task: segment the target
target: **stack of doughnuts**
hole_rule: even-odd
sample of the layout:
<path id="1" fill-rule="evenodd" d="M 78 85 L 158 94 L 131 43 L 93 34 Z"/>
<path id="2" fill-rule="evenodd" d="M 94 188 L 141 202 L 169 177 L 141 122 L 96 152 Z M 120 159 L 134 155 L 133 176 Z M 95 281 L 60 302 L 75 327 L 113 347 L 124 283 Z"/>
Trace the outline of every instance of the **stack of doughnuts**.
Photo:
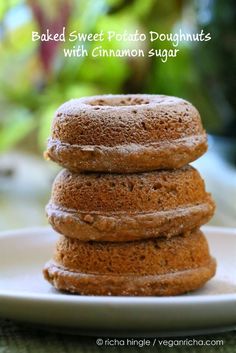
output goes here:
<path id="1" fill-rule="evenodd" d="M 46 208 L 48 219 L 53 228 L 61 235 L 57 243 L 53 258 L 44 267 L 44 276 L 57 290 L 87 295 L 130 295 L 157 296 L 182 294 L 199 288 L 215 275 L 216 262 L 210 255 L 206 238 L 199 228 L 212 218 L 215 206 L 210 194 L 206 192 L 204 182 L 198 171 L 188 164 L 202 155 L 207 149 L 207 138 L 198 111 L 188 102 L 179 98 L 160 95 L 143 95 L 107 95 L 75 99 L 65 103 L 56 111 L 46 153 L 46 157 L 64 167 L 54 181 L 51 198 Z"/>

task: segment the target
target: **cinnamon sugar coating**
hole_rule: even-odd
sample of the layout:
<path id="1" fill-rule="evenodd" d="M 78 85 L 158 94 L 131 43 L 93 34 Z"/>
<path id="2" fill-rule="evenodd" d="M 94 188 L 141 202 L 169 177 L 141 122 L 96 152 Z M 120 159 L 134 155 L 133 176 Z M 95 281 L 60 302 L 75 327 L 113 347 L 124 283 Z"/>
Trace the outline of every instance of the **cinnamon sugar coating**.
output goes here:
<path id="1" fill-rule="evenodd" d="M 44 277 L 58 289 L 74 293 L 94 295 L 178 295 L 199 288 L 214 275 L 216 266 L 215 261 L 210 256 L 205 236 L 197 229 L 190 234 L 184 234 L 168 239 L 163 238 L 134 242 L 113 243 L 83 242 L 63 237 L 59 240 L 53 261 L 45 265 L 44 272 Z"/>
<path id="2" fill-rule="evenodd" d="M 179 169 L 168 171 L 158 171 L 146 173 L 126 174 L 100 174 L 96 173 L 78 174 L 63 170 L 54 181 L 51 199 L 47 207 L 47 213 L 49 221 L 55 230 L 67 236 L 84 240 L 126 241 L 131 240 L 162 236 L 171 236 L 197 227 L 207 222 L 214 212 L 214 204 L 210 196 L 205 190 L 204 182 L 197 170 L 190 166 Z"/>
<path id="3" fill-rule="evenodd" d="M 75 172 L 84 171 L 124 172 L 126 173 L 159 169 L 179 168 L 201 156 L 207 150 L 207 141 L 205 132 L 202 126 L 200 116 L 196 108 L 186 101 L 179 98 L 160 95 L 140 95 L 106 95 L 74 99 L 63 104 L 57 111 L 53 120 L 51 136 L 48 142 L 46 156 L 61 165 Z"/>

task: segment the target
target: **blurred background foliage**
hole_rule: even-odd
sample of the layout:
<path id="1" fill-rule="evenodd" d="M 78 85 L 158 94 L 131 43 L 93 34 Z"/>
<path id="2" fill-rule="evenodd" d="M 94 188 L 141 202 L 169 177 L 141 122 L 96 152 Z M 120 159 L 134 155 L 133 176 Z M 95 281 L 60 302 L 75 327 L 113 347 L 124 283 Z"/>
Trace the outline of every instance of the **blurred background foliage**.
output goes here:
<path id="1" fill-rule="evenodd" d="M 64 101 L 73 97 L 105 93 L 135 93 L 139 92 L 152 93 L 160 93 L 180 96 L 190 100 L 198 107 L 208 131 L 215 134 L 236 136 L 235 101 L 235 78 L 232 71 L 236 60 L 235 45 L 235 8 L 233 0 L 226 1 L 214 0 L 187 1 L 181 0 L 160 1 L 154 0 L 66 0 L 34 0 L 8 0 L 0 2 L 0 102 L 1 106 L 0 127 L 0 152 L 18 146 L 39 154 L 44 150 L 54 109 Z M 182 43 L 180 54 L 174 59 L 169 59 L 165 64 L 156 58 L 64 58 L 60 42 L 31 42 L 31 31 L 45 32 L 48 27 L 52 33 L 60 32 L 63 26 L 67 26 L 67 31 L 94 32 L 113 30 L 122 33 L 124 29 L 134 33 L 137 28 L 140 32 L 156 31 L 161 32 L 176 32 L 179 28 L 187 32 L 195 32 L 202 29 L 213 34 L 210 42 Z M 134 45 L 148 45 L 155 47 L 171 48 L 171 43 L 161 42 L 150 43 L 146 42 Z M 121 42 L 103 43 L 103 47 L 119 49 L 125 45 Z M 94 46 L 98 43 L 87 43 L 86 46 Z M 68 47 L 68 43 L 61 44 Z"/>
<path id="2" fill-rule="evenodd" d="M 216 137 L 211 138 L 209 152 L 196 163 L 207 183 L 208 190 L 213 192 L 217 205 L 217 211 L 212 223 L 223 225 L 236 225 L 236 167 L 236 132 L 235 101 L 236 83 L 235 76 L 236 58 L 235 31 L 236 9 L 234 0 L 167 0 L 5 0 L 0 2 L 0 176 L 0 229 L 4 229 L 45 224 L 44 206 L 48 201 L 52 181 L 59 168 L 54 164 L 45 162 L 42 155 L 50 130 L 50 126 L 55 109 L 66 100 L 87 95 L 114 93 L 147 93 L 175 95 L 190 100 L 200 111 L 205 127 L 209 133 Z M 64 58 L 62 47 L 72 46 L 79 43 L 31 42 L 31 31 L 45 33 L 47 28 L 52 33 L 60 32 L 65 25 L 68 32 L 74 31 L 85 32 L 115 31 L 121 33 L 125 30 L 131 33 L 137 31 L 146 33 L 152 30 L 161 33 L 177 32 L 181 28 L 182 32 L 195 33 L 204 29 L 205 33 L 211 32 L 212 40 L 207 42 L 189 42 L 180 44 L 180 52 L 176 58 L 169 58 L 165 64 L 158 58 Z M 151 42 L 129 43 L 129 46 L 157 48 L 173 48 L 171 42 Z M 104 48 L 121 49 L 128 46 L 124 42 L 102 42 Z M 86 47 L 91 49 L 99 43 L 87 42 Z"/>

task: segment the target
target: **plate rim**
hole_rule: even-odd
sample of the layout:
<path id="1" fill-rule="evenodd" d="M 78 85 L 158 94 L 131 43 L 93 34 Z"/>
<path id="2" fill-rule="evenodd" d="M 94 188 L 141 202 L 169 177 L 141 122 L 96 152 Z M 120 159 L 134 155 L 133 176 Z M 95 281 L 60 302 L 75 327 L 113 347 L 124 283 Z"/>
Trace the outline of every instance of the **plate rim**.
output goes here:
<path id="1" fill-rule="evenodd" d="M 74 295 L 58 293 L 44 293 L 40 294 L 34 293 L 29 293 L 22 291 L 17 292 L 17 295 L 11 291 L 6 290 L 0 290 L 0 299 L 5 299 L 22 301 L 29 300 L 34 301 L 49 302 L 47 303 L 55 302 L 59 304 L 62 303 L 78 303 L 82 304 L 89 303 L 93 303 L 94 305 L 107 303 L 105 304 L 126 305 L 128 306 L 133 305 L 139 305 L 143 304 L 147 305 L 162 304 L 166 304 L 175 306 L 182 303 L 191 305 L 193 304 L 213 304 L 220 303 L 218 304 L 227 303 L 236 303 L 236 293 L 227 293 L 212 295 L 170 296 L 160 297 L 138 296 L 140 297 L 130 296 L 91 296 Z"/>

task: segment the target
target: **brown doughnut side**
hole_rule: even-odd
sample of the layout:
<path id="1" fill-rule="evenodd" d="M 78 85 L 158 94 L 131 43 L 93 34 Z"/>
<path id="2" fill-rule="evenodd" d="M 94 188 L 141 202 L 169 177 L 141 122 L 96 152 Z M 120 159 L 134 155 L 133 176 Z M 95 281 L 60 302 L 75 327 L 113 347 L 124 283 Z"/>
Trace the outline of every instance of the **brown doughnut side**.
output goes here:
<path id="1" fill-rule="evenodd" d="M 216 269 L 216 263 L 209 253 L 208 245 L 204 236 L 200 231 L 196 230 L 189 235 L 181 235 L 168 240 L 162 239 L 118 244 L 104 243 L 85 243 L 63 237 L 59 240 L 55 254 L 54 259 L 46 264 L 44 270 L 44 277 L 57 289 L 74 293 L 89 295 L 135 295 L 148 296 L 177 295 L 201 288 L 208 280 L 214 276 Z"/>
<path id="2" fill-rule="evenodd" d="M 57 289 L 63 291 L 84 295 L 102 295 L 125 296 L 168 296 L 184 294 L 201 288 L 204 284 L 214 276 L 216 269 L 216 265 L 215 260 L 211 258 L 208 264 L 202 267 L 194 269 L 176 272 L 171 274 L 161 275 L 139 276 L 132 276 L 92 275 L 69 271 L 66 269 L 51 262 L 47 263 L 44 269 L 44 277 Z"/>
<path id="3" fill-rule="evenodd" d="M 130 173 L 156 170 L 159 169 L 168 169 L 179 168 L 195 160 L 204 154 L 207 149 L 207 144 L 206 135 L 202 134 L 172 141 L 152 143 L 142 145 L 132 144 L 113 147 L 99 146 L 94 146 L 70 145 L 66 143 L 62 143 L 57 140 L 49 139 L 48 144 L 48 148 L 44 158 L 49 159 L 70 170 L 76 172 L 84 172 L 88 171 L 97 172 Z"/>
<path id="4" fill-rule="evenodd" d="M 168 296 L 184 294 L 201 288 L 204 284 L 214 276 L 216 269 L 216 264 L 214 259 L 212 259 L 204 267 L 163 275 L 133 276 L 91 275 L 68 271 L 68 270 L 51 262 L 47 263 L 44 269 L 44 277 L 58 290 L 84 295 L 102 295 L 125 296 Z"/>
<path id="5" fill-rule="evenodd" d="M 97 274 L 130 275 L 152 275 L 156 274 L 161 275 L 178 271 L 186 270 L 203 266 L 209 261 L 209 251 L 207 242 L 201 231 L 197 230 L 167 239 L 165 237 L 140 241 L 115 243 L 107 242 L 84 242 L 62 236 L 57 243 L 54 260 L 57 264 L 76 272 L 84 273 Z"/>
<path id="6" fill-rule="evenodd" d="M 162 236 L 172 236 L 197 227 L 207 222 L 211 217 L 214 211 L 214 204 L 210 195 L 206 193 L 204 182 L 197 171 L 193 167 L 187 166 L 177 170 L 125 175 L 115 174 L 77 174 L 64 170 L 57 177 L 53 186 L 51 200 L 47 207 L 47 213 L 49 221 L 55 230 L 67 236 L 84 240 L 124 241 Z"/>
<path id="7" fill-rule="evenodd" d="M 65 103 L 57 111 L 52 124 L 52 135 L 48 142 L 47 157 L 73 171 L 98 171 L 125 172 L 146 171 L 167 168 L 178 168 L 196 159 L 206 151 L 207 147 L 206 133 L 203 129 L 198 111 L 187 101 L 174 97 L 151 95 L 120 95 L 116 96 L 99 96 L 76 99 Z"/>

